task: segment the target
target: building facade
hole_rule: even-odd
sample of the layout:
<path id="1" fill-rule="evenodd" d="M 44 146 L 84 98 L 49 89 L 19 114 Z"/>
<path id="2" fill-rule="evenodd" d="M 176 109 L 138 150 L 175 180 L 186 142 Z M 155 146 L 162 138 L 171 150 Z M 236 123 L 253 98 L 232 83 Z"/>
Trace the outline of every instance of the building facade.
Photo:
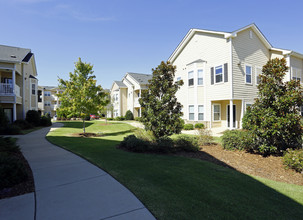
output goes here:
<path id="1" fill-rule="evenodd" d="M 195 29 L 191 29 L 168 59 L 171 63 L 177 67 L 175 80 L 183 80 L 184 84 L 177 93 L 178 100 L 183 106 L 184 119 L 190 123 L 202 122 L 209 127 L 219 127 L 232 129 L 241 127 L 242 119 L 247 107 L 253 103 L 258 91 L 257 87 L 259 80 L 259 76 L 262 72 L 262 68 L 269 60 L 277 57 L 286 59 L 289 70 L 286 75 L 284 80 L 287 81 L 293 79 L 302 79 L 303 62 L 303 55 L 293 51 L 275 48 L 271 45 L 255 24 L 252 24 L 233 32 L 224 32 Z"/>
<path id="2" fill-rule="evenodd" d="M 38 86 L 38 108 L 41 113 L 41 115 L 44 115 L 48 113 L 51 117 L 54 117 L 56 114 L 56 112 L 60 105 L 60 102 L 58 97 L 57 94 L 61 92 L 58 87 L 52 86 Z"/>
<path id="3" fill-rule="evenodd" d="M 12 122 L 18 119 L 25 119 L 26 113 L 29 110 L 38 110 L 38 103 L 37 86 L 38 82 L 37 77 L 37 72 L 34 54 L 29 49 L 0 45 L 0 106 L 2 107 L 10 122 Z"/>

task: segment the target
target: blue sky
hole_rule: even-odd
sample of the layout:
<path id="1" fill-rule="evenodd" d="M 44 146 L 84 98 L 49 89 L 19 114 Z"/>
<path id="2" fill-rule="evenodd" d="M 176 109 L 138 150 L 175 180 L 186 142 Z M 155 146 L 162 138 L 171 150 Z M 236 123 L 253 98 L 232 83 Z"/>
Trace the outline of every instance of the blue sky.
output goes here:
<path id="1" fill-rule="evenodd" d="M 104 88 L 110 88 L 114 80 L 121 80 L 126 72 L 152 73 L 151 69 L 159 65 L 162 60 L 167 60 L 170 55 L 191 27 L 196 28 L 223 31 L 233 31 L 252 23 L 256 24 L 274 47 L 291 49 L 303 54 L 302 0 L 264 0 L 244 1 L 232 0 L 228 1 L 220 0 L 140 0 L 87 0 L 83 1 L 71 0 L 0 0 L 1 10 L 0 16 L 1 24 L 0 44 L 28 48 L 32 49 L 35 55 L 39 81 L 39 85 L 58 85 L 58 77 L 68 80 L 68 73 L 73 71 L 75 62 L 80 56 L 86 62 L 93 64 L 98 83 Z"/>

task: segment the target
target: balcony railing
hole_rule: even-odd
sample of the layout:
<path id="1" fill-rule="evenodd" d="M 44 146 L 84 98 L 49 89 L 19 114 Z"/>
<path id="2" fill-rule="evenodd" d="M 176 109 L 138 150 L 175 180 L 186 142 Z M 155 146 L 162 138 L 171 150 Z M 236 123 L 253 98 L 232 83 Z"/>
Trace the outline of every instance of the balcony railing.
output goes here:
<path id="1" fill-rule="evenodd" d="M 13 84 L 7 83 L 0 83 L 0 92 L 1 94 L 10 95 L 14 94 L 13 91 Z M 20 96 L 20 88 L 19 86 L 15 84 L 15 94 L 18 96 Z"/>
<path id="2" fill-rule="evenodd" d="M 134 107 L 140 107 L 139 99 L 142 97 L 136 97 L 134 100 Z"/>

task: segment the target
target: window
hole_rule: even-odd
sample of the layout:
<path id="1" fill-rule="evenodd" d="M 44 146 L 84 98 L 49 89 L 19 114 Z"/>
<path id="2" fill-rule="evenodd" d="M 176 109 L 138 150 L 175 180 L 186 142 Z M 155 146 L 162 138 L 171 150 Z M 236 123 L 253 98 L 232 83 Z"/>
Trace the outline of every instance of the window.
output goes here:
<path id="1" fill-rule="evenodd" d="M 191 71 L 189 72 L 188 73 L 188 86 L 193 86 L 194 84 L 194 75 L 193 77 L 194 73 L 195 72 Z"/>
<path id="2" fill-rule="evenodd" d="M 220 121 L 221 119 L 221 105 L 217 104 L 214 104 L 213 107 L 213 121 Z"/>
<path id="3" fill-rule="evenodd" d="M 292 68 L 292 79 L 301 81 L 301 69 L 300 69 L 293 67 Z"/>
<path id="4" fill-rule="evenodd" d="M 197 76 L 198 74 L 197 78 L 198 77 L 197 83 L 198 81 L 198 85 L 203 85 L 203 71 L 204 70 L 200 69 L 199 68 L 198 72 Z"/>
<path id="5" fill-rule="evenodd" d="M 246 76 L 245 80 L 247 81 L 244 81 L 248 84 L 252 84 L 252 67 L 248 65 L 245 65 L 245 78 Z"/>
<path id="6" fill-rule="evenodd" d="M 204 118 L 204 106 L 203 105 L 199 105 L 198 108 L 198 120 L 202 120 L 203 122 Z"/>
<path id="7" fill-rule="evenodd" d="M 115 94 L 115 101 L 118 101 L 118 94 Z"/>
<path id="8" fill-rule="evenodd" d="M 32 84 L 32 95 L 35 95 L 36 93 L 36 89 L 35 84 Z"/>
<path id="9" fill-rule="evenodd" d="M 217 66 L 215 69 L 215 83 L 218 83 L 223 82 L 223 69 L 222 64 L 221 66 Z"/>
<path id="10" fill-rule="evenodd" d="M 180 81 L 181 79 L 181 77 L 177 77 L 177 81 Z"/>
<path id="11" fill-rule="evenodd" d="M 45 101 L 44 105 L 46 106 L 50 106 L 51 104 L 51 102 L 49 101 Z"/>
<path id="12" fill-rule="evenodd" d="M 189 105 L 189 120 L 194 120 L 194 105 Z"/>
<path id="13" fill-rule="evenodd" d="M 256 84 L 257 86 L 260 82 L 260 76 L 262 73 L 262 68 L 260 67 L 256 67 Z"/>
<path id="14" fill-rule="evenodd" d="M 252 106 L 252 104 L 250 103 L 246 103 L 245 106 L 245 111 L 247 111 L 247 108 Z"/>
<path id="15" fill-rule="evenodd" d="M 44 96 L 50 96 L 50 91 L 45 91 Z"/>

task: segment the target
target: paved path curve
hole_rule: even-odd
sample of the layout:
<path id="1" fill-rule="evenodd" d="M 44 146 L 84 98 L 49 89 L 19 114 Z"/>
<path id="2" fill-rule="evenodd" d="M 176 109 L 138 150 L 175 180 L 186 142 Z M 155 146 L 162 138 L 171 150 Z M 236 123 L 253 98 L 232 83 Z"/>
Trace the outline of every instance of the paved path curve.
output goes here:
<path id="1" fill-rule="evenodd" d="M 18 142 L 24 155 L 28 161 L 33 172 L 36 192 L 23 195 L 11 198 L 0 200 L 0 219 L 10 220 L 8 219 L 58 220 L 62 219 L 67 220 L 71 219 L 75 220 L 80 219 L 105 219 L 116 220 L 120 219 L 143 220 L 155 219 L 152 215 L 136 197 L 127 189 L 108 174 L 99 168 L 80 157 L 72 153 L 50 143 L 45 139 L 45 135 L 50 131 L 50 128 L 44 128 L 26 135 L 18 136 Z M 51 129 L 62 126 L 60 123 L 55 123 Z"/>

